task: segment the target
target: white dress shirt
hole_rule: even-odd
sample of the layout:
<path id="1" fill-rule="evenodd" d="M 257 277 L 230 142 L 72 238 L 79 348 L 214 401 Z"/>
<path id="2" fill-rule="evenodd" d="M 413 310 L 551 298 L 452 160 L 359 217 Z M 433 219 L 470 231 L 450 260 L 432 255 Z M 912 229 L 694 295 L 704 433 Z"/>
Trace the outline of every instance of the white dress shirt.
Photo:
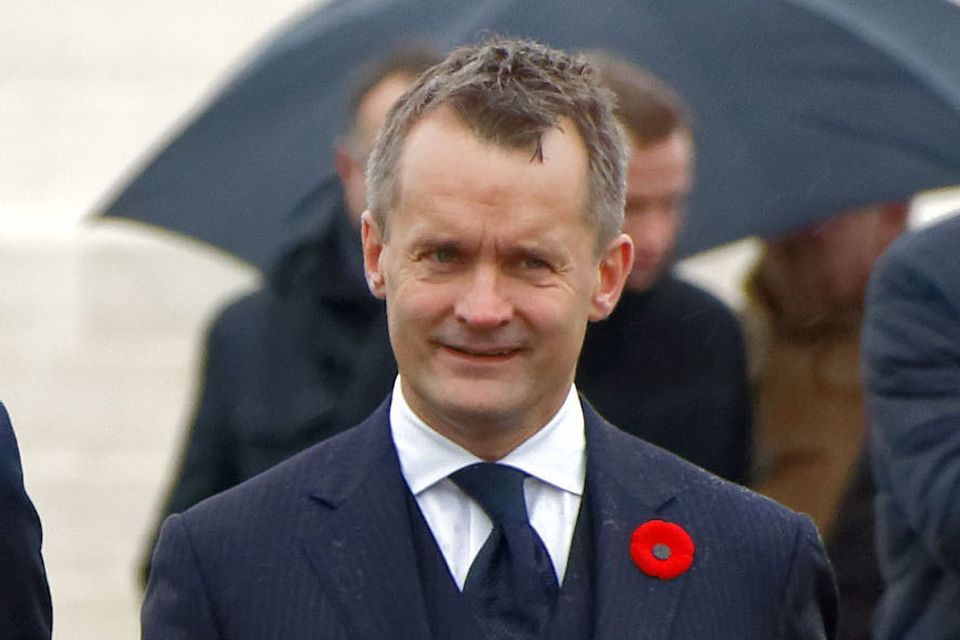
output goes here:
<path id="1" fill-rule="evenodd" d="M 394 387 L 390 410 L 390 427 L 403 475 L 444 557 L 456 584 L 462 590 L 471 564 L 492 530 L 492 523 L 483 509 L 447 477 L 462 468 L 482 460 L 432 429 L 411 410 L 403 395 L 399 376 Z M 583 411 L 575 388 L 572 384 L 568 395 L 558 412 L 541 430 L 497 462 L 517 468 L 529 474 L 524 483 L 525 500 L 531 524 L 540 536 L 551 558 L 558 580 L 562 584 L 584 488 L 586 468 L 586 449 Z"/>

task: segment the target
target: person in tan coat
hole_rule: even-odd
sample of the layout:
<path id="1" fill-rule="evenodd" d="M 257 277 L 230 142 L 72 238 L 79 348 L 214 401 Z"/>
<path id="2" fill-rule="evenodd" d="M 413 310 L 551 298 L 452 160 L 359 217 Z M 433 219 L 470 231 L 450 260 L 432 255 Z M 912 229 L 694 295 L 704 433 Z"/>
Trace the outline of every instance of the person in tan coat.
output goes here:
<path id="1" fill-rule="evenodd" d="M 888 203 L 851 210 L 767 244 L 746 284 L 748 304 L 746 313 L 756 405 L 754 488 L 792 508 L 811 515 L 825 537 L 830 532 L 839 502 L 862 449 L 864 432 L 863 397 L 859 373 L 859 346 L 866 285 L 874 261 L 905 228 L 906 204 Z"/>
<path id="2" fill-rule="evenodd" d="M 767 244 L 745 287 L 748 298 L 745 320 L 755 406 L 754 461 L 752 488 L 795 510 L 809 514 L 817 524 L 836 568 L 841 598 L 840 640 L 868 638 L 870 618 L 882 585 L 873 552 L 872 519 L 872 483 L 865 455 L 866 422 L 859 364 L 861 326 L 867 282 L 875 260 L 905 228 L 907 206 L 903 203 L 884 203 L 848 211 Z"/>

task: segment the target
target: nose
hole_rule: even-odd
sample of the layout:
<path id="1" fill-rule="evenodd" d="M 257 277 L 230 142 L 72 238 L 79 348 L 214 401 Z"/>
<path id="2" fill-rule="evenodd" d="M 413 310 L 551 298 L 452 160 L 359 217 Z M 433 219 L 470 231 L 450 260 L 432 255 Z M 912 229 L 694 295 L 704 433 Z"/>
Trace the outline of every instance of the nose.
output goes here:
<path id="1" fill-rule="evenodd" d="M 476 329 L 492 329 L 507 324 L 513 316 L 513 305 L 504 294 L 503 285 L 495 267 L 478 267 L 471 274 L 463 289 L 458 296 L 455 308 L 455 314 L 458 321 Z"/>

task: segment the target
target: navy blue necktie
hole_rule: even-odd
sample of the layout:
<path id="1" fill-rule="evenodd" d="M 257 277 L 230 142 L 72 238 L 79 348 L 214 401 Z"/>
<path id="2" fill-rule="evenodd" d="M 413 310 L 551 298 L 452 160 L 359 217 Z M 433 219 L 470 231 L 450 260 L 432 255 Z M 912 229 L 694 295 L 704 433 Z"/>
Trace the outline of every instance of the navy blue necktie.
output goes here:
<path id="1" fill-rule="evenodd" d="M 506 639 L 535 638 L 541 634 L 552 613 L 559 589 L 552 563 L 542 540 L 530 524 L 524 499 L 523 482 L 527 474 L 515 468 L 491 463 L 476 463 L 453 474 L 449 477 L 482 507 L 493 523 L 493 529 L 470 568 L 463 591 L 486 639 Z"/>

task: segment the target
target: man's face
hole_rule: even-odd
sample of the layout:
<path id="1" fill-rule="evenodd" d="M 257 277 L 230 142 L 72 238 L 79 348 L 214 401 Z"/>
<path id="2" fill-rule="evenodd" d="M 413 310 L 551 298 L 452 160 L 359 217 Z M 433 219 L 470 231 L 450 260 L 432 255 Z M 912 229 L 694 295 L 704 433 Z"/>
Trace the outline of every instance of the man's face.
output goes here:
<path id="1" fill-rule="evenodd" d="M 629 239 L 622 234 L 598 255 L 595 232 L 582 213 L 587 181 L 587 153 L 573 123 L 565 121 L 543 137 L 543 163 L 532 158 L 532 149 L 507 149 L 478 141 L 448 108 L 441 108 L 413 126 L 403 150 L 398 201 L 389 216 L 386 244 L 368 211 L 364 216 L 363 235 L 367 277 L 375 294 L 386 298 L 390 335 L 400 371 L 404 394 L 412 409 L 433 428 L 476 453 L 476 440 L 498 439 L 493 457 L 503 455 L 535 432 L 558 410 L 570 388 L 588 319 L 601 319 L 610 313 L 620 293 L 631 258 Z"/>
<path id="2" fill-rule="evenodd" d="M 642 291 L 652 286 L 669 265 L 682 219 L 684 201 L 690 189 L 692 177 L 692 140 L 686 131 L 677 131 L 664 140 L 644 147 L 631 144 L 631 155 L 628 167 L 625 215 L 625 230 L 634 243 L 634 265 L 626 286 L 631 290 Z"/>
<path id="3" fill-rule="evenodd" d="M 365 172 L 366 158 L 372 147 L 377 134 L 393 104 L 412 83 L 414 78 L 404 74 L 394 74 L 386 77 L 373 87 L 364 97 L 359 104 L 355 118 L 354 147 L 352 154 L 340 146 L 336 150 L 335 164 L 343 187 L 345 200 L 352 222 L 359 227 L 360 216 L 366 207 L 366 195 Z"/>

